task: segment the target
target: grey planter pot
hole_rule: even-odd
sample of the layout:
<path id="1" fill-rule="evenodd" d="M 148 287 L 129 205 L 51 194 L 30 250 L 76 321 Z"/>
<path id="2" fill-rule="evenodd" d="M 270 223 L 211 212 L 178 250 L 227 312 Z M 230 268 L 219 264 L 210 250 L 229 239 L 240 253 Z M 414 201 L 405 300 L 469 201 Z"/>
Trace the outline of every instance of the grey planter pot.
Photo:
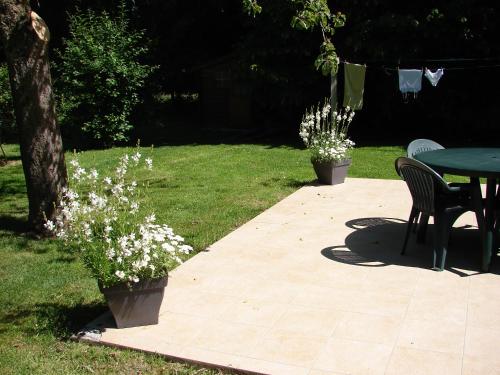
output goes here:
<path id="1" fill-rule="evenodd" d="M 164 294 L 164 290 L 168 282 L 168 276 L 155 280 L 146 280 L 133 283 L 130 290 L 126 284 L 121 284 L 110 287 L 104 288 L 99 285 L 99 289 L 103 294 L 114 317 L 116 322 L 117 328 L 122 328 L 158 324 L 159 312 Z"/>
<path id="2" fill-rule="evenodd" d="M 347 175 L 348 168 L 351 164 L 351 159 L 346 159 L 346 160 L 331 162 L 312 162 L 313 166 L 319 182 L 322 184 L 333 185 L 340 184 L 344 182 Z"/>

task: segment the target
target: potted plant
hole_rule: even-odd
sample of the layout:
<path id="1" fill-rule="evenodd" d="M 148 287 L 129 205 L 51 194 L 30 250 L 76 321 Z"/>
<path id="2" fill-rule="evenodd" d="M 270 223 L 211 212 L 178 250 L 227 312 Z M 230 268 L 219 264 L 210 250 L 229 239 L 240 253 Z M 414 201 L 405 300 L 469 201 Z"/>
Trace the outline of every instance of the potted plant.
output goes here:
<path id="1" fill-rule="evenodd" d="M 184 239 L 165 224 L 157 224 L 154 212 L 140 215 L 140 207 L 147 185 L 137 183 L 132 174 L 140 169 L 152 170 L 152 160 L 147 157 L 143 163 L 139 150 L 131 155 L 127 154 L 121 157 L 113 175 L 101 177 L 96 169 L 87 170 L 81 166 L 76 155 L 69 163 L 69 188 L 65 189 L 59 209 L 59 214 L 54 221 L 46 221 L 45 228 L 59 239 L 65 248 L 73 251 L 80 255 L 85 265 L 97 280 L 100 291 L 104 294 L 118 328 L 154 324 L 158 323 L 159 312 L 168 278 L 168 270 L 181 263 L 184 255 L 192 251 L 192 247 L 184 244 Z"/>
<path id="2" fill-rule="evenodd" d="M 330 105 L 326 99 L 322 107 L 313 107 L 306 112 L 300 125 L 300 129 L 299 134 L 307 148 L 310 150 L 312 163 L 317 176 L 320 183 L 333 185 L 343 183 L 347 174 L 347 170 L 351 162 L 351 154 L 354 144 L 347 136 L 347 132 L 355 113 L 348 107 L 342 108 L 339 112 L 335 111 L 332 112 Z"/>

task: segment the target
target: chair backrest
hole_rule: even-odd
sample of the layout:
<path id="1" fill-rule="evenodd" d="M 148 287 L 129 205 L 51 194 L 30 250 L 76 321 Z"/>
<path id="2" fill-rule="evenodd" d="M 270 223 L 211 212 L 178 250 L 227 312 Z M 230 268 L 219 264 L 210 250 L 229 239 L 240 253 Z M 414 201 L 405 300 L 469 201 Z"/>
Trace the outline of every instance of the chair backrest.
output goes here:
<path id="1" fill-rule="evenodd" d="M 426 165 L 414 159 L 405 157 L 401 157 L 396 160 L 395 165 L 397 172 L 405 181 L 410 191 L 413 201 L 413 206 L 426 214 L 433 215 L 435 211 L 437 194 L 449 191 L 449 187 L 442 177 L 432 169 Z"/>
<path id="2" fill-rule="evenodd" d="M 407 156 L 412 159 L 415 155 L 423 152 L 441 149 L 445 148 L 441 145 L 431 140 L 427 139 L 417 139 L 415 140 L 414 140 L 408 145 L 407 150 Z"/>

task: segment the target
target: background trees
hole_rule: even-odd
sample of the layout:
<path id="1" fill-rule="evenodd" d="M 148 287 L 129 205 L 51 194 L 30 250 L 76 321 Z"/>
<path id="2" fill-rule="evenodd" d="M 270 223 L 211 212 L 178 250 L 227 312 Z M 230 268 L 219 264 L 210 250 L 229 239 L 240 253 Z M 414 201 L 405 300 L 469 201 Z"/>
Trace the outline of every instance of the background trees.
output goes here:
<path id="1" fill-rule="evenodd" d="M 334 43 L 341 60 L 367 64 L 365 108 L 359 113 L 352 131 L 358 142 L 370 141 L 404 142 L 415 135 L 441 138 L 444 143 L 457 128 L 473 141 L 476 136 L 467 130 L 472 122 L 481 130 L 478 140 L 484 132 L 496 131 L 495 120 L 498 114 L 493 87 L 499 84 L 498 68 L 491 65 L 500 65 L 500 46 L 497 42 L 499 8 L 484 0 L 426 1 L 414 4 L 391 0 L 339 1 L 329 3 L 330 9 L 347 14 L 347 21 L 344 27 L 337 29 Z M 297 124 L 304 109 L 329 94 L 329 81 L 313 67 L 323 39 L 319 28 L 303 32 L 290 28 L 290 22 L 304 1 L 280 0 L 258 0 L 263 10 L 254 18 L 242 10 L 242 2 L 223 0 L 206 1 L 156 0 L 126 1 L 131 29 L 142 30 L 151 42 L 149 51 L 138 58 L 140 64 L 159 67 L 146 81 L 145 89 L 135 91 L 147 103 L 137 108 L 127 126 L 136 126 L 134 137 L 146 132 L 168 132 L 170 118 L 163 118 L 165 107 L 177 113 L 188 104 L 190 114 L 199 112 L 198 102 L 183 103 L 183 97 L 204 99 L 201 84 L 205 68 L 223 60 L 230 61 L 231 69 L 252 88 L 253 126 L 295 135 Z M 73 15 L 76 5 L 97 12 L 104 10 L 113 15 L 121 0 L 68 0 L 61 4 L 41 0 L 35 9 L 47 20 L 53 32 L 52 47 L 61 50 L 63 38 L 69 39 L 69 23 L 67 12 Z M 416 100 L 405 103 L 397 90 L 397 66 L 402 68 L 445 67 L 445 75 L 436 89 L 426 86 Z M 83 127 L 83 118 L 70 122 L 61 116 L 66 129 Z M 429 59 L 465 58 L 474 60 L 437 62 Z M 203 117 L 201 113 L 191 126 L 203 127 Z M 159 129 L 150 129 L 156 121 L 165 125 Z M 56 73 L 56 82 L 63 82 L 62 71 Z M 340 71 L 340 89 L 342 93 L 342 71 Z M 72 130 L 66 135 L 78 134 Z"/>

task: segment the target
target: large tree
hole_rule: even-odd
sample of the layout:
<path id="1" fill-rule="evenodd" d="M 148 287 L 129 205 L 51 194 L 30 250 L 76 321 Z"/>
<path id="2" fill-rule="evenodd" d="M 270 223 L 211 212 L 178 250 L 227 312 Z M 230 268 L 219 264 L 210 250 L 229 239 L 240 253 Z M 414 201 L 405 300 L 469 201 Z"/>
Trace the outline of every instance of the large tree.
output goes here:
<path id="1" fill-rule="evenodd" d="M 29 224 L 34 231 L 42 233 L 44 220 L 53 218 L 62 190 L 66 186 L 67 178 L 62 141 L 56 118 L 48 56 L 49 31 L 45 23 L 31 8 L 28 0 L 0 0 L 0 35 L 9 72 L 15 116 L 20 138 L 20 147 L 29 203 Z"/>

